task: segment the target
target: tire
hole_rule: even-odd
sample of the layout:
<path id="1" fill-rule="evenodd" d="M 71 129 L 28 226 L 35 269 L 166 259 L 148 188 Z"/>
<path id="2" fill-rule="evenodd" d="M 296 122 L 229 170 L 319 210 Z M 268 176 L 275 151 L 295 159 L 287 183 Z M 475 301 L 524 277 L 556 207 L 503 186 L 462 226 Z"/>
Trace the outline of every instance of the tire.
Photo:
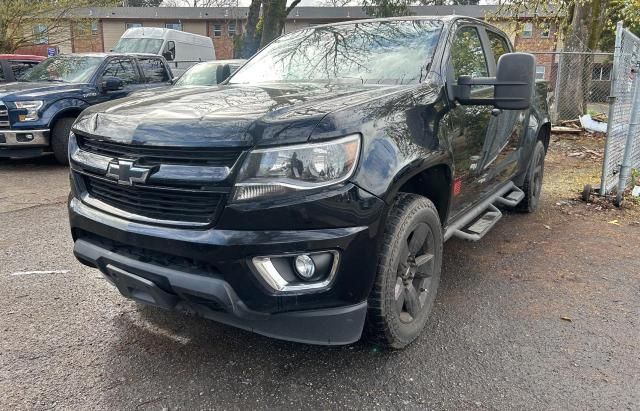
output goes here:
<path id="1" fill-rule="evenodd" d="M 545 148 L 541 141 L 537 141 L 533 152 L 532 159 L 526 174 L 524 184 L 520 187 L 525 194 L 525 196 L 521 202 L 516 206 L 516 210 L 520 212 L 531 213 L 535 212 L 538 207 L 540 199 L 544 173 Z"/>
<path id="2" fill-rule="evenodd" d="M 368 311 L 365 332 L 365 337 L 371 342 L 395 349 L 403 348 L 415 340 L 423 330 L 434 302 L 440 278 L 442 261 L 443 239 L 441 224 L 437 210 L 430 200 L 418 195 L 401 193 L 397 197 L 388 217 L 384 235 L 384 241 L 378 263 L 376 279 L 368 300 Z"/>
<path id="3" fill-rule="evenodd" d="M 65 165 L 69 165 L 68 152 L 68 147 L 69 135 L 71 131 L 71 127 L 75 120 L 75 118 L 69 117 L 64 117 L 57 120 L 52 129 L 51 134 L 51 145 L 54 156 L 58 163 Z"/>

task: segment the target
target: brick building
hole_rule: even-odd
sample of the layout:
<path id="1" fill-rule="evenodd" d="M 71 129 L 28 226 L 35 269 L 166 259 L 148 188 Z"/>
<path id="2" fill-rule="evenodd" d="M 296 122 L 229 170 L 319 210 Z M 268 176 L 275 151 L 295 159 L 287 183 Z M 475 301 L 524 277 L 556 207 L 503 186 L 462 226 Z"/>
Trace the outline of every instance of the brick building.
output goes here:
<path id="1" fill-rule="evenodd" d="M 248 7 L 227 8 L 223 7 L 204 8 L 166 7 L 155 8 L 117 7 L 115 8 L 90 8 L 77 11 L 76 16 L 82 19 L 82 23 L 70 23 L 68 34 L 58 39 L 48 39 L 27 51 L 46 54 L 47 46 L 57 46 L 60 53 L 95 51 L 108 51 L 113 48 L 126 29 L 132 27 L 165 27 L 208 36 L 212 38 L 216 49 L 216 54 L 219 59 L 234 58 L 234 40 L 242 33 L 247 17 Z M 455 14 L 483 19 L 488 18 L 507 33 L 518 50 L 535 51 L 554 51 L 557 45 L 555 28 L 551 25 L 535 25 L 526 17 L 516 21 L 511 18 L 497 18 L 493 17 L 497 10 L 496 6 L 488 5 L 478 6 L 421 6 L 411 7 L 414 15 L 434 16 Z M 286 19 L 284 31 L 288 32 L 315 25 L 343 21 L 370 18 L 361 7 L 296 7 Z M 553 63 L 542 59 L 537 70 L 541 76 L 548 78 L 548 65 Z"/>

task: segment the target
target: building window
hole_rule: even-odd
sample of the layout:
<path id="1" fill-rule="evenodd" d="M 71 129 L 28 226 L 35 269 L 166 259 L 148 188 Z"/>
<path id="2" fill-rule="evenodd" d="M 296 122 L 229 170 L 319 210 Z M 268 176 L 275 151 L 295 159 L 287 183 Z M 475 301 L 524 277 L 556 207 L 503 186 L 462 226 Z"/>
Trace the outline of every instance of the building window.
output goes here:
<path id="1" fill-rule="evenodd" d="M 538 80 L 544 80 L 545 78 L 545 73 L 546 69 L 545 66 L 538 65 L 536 68 L 535 78 Z"/>
<path id="2" fill-rule="evenodd" d="M 82 21 L 75 24 L 73 29 L 74 35 L 79 36 L 97 36 L 99 33 L 99 26 L 97 20 L 89 21 Z"/>
<path id="3" fill-rule="evenodd" d="M 166 23 L 165 26 L 165 28 L 170 29 L 181 31 L 182 31 L 182 23 Z"/>
<path id="4" fill-rule="evenodd" d="M 126 23 L 126 29 L 135 28 L 143 27 L 143 24 L 141 23 Z"/>
<path id="5" fill-rule="evenodd" d="M 48 44 L 48 29 L 47 25 L 41 24 L 36 24 L 33 28 L 33 32 L 34 44 Z"/>
<path id="6" fill-rule="evenodd" d="M 606 65 L 598 64 L 594 64 L 592 68 L 592 80 L 601 81 L 609 81 L 611 78 L 611 65 L 605 64 Z"/>
<path id="7" fill-rule="evenodd" d="M 541 37 L 544 38 L 549 38 L 550 36 L 551 29 L 551 25 L 548 23 L 544 23 L 541 27 Z"/>
<path id="8" fill-rule="evenodd" d="M 523 26 L 522 38 L 529 38 L 533 37 L 533 24 L 531 23 L 525 23 Z"/>
<path id="9" fill-rule="evenodd" d="M 229 22 L 228 29 L 228 34 L 230 37 L 234 37 L 236 34 L 236 23 L 234 22 L 230 23 Z"/>
<path id="10" fill-rule="evenodd" d="M 220 37 L 222 34 L 222 25 L 220 24 L 213 24 L 213 36 L 216 37 Z"/>

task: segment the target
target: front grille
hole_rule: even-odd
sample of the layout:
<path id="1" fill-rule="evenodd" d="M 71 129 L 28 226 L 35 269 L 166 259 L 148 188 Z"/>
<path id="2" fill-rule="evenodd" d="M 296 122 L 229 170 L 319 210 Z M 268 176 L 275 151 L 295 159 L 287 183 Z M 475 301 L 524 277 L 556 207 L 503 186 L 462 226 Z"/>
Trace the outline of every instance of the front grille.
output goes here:
<path id="1" fill-rule="evenodd" d="M 8 114 L 8 110 L 6 106 L 2 104 L 0 104 L 0 129 L 5 128 L 10 128 L 10 123 Z"/>
<path id="2" fill-rule="evenodd" d="M 84 184 L 88 193 L 94 198 L 119 209 L 137 215 L 159 220 L 166 220 L 191 223 L 209 223 L 213 221 L 224 194 L 205 190 L 173 189 L 164 187 L 150 186 L 128 186 L 120 185 L 116 182 L 88 175 L 83 175 Z"/>
<path id="3" fill-rule="evenodd" d="M 137 159 L 136 164 L 153 165 L 165 164 L 209 166 L 220 167 L 232 167 L 242 152 L 241 150 L 236 149 L 175 147 L 136 145 L 123 144 L 92 139 L 77 135 L 76 137 L 79 147 L 85 151 L 110 157 L 119 158 Z"/>

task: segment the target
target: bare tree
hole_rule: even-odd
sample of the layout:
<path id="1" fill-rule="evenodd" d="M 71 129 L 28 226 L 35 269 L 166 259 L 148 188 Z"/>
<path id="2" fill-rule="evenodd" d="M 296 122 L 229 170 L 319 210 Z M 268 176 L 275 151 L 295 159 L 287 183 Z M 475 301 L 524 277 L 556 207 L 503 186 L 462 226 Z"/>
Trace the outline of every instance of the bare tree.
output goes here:
<path id="1" fill-rule="evenodd" d="M 209 7 L 236 7 L 238 4 L 237 0 L 165 0 L 161 3 L 163 7 L 198 7 L 202 8 Z"/>
<path id="2" fill-rule="evenodd" d="M 320 5 L 327 7 L 345 7 L 351 5 L 357 4 L 357 0 L 322 0 Z"/>
<path id="3" fill-rule="evenodd" d="M 114 5 L 114 0 L 67 0 L 45 1 L 3 0 L 0 9 L 0 53 L 12 53 L 18 48 L 36 44 L 55 44 L 70 41 L 72 34 L 70 27 L 71 22 L 78 23 L 83 20 L 88 21 L 87 17 L 80 18 L 77 14 L 78 9 L 89 7 Z"/>

